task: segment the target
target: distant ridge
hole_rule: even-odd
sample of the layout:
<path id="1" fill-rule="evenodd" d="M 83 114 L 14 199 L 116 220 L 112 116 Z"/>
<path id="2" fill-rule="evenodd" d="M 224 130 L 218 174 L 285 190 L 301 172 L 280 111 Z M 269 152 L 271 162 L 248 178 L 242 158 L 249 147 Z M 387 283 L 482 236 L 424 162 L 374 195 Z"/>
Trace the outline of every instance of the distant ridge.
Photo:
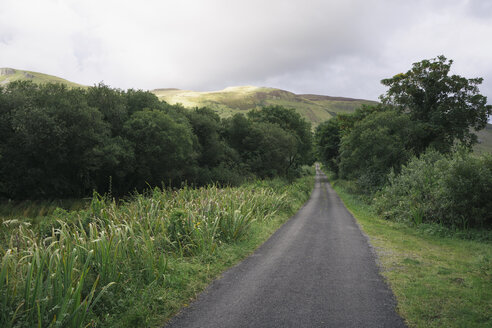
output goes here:
<path id="1" fill-rule="evenodd" d="M 66 85 L 70 87 L 77 87 L 86 88 L 86 86 L 72 82 L 62 78 L 58 77 L 37 72 L 27 71 L 5 67 L 0 69 L 0 85 L 5 85 L 11 82 L 22 80 L 30 80 L 34 82 L 39 84 L 46 83 L 61 83 Z"/>
<path id="2" fill-rule="evenodd" d="M 354 98 L 342 97 L 336 97 L 323 95 L 309 94 L 300 94 L 297 96 L 300 96 L 307 99 L 315 101 L 318 100 L 324 100 L 343 101 L 354 101 L 367 102 L 368 100 Z M 373 101 L 368 101 L 371 102 Z"/>
<path id="3" fill-rule="evenodd" d="M 159 88 L 151 91 L 160 99 L 172 104 L 181 104 L 186 108 L 203 107 L 208 107 L 214 110 L 222 117 L 228 117 L 238 112 L 244 112 L 270 105 L 278 105 L 290 108 L 294 108 L 305 118 L 315 126 L 339 113 L 350 113 L 363 104 L 371 104 L 376 102 L 360 99 L 310 94 L 296 94 L 285 90 L 266 87 L 249 86 L 233 86 L 217 91 L 200 92 L 173 88 Z M 35 72 L 5 67 L 0 69 L 0 86 L 19 80 L 30 80 L 36 83 L 61 83 L 71 87 L 87 88 L 87 86 L 81 85 L 56 76 Z"/>
<path id="4" fill-rule="evenodd" d="M 367 100 L 342 97 L 335 97 L 322 95 L 308 94 L 296 94 L 289 91 L 274 88 L 250 86 L 236 86 L 232 87 L 228 87 L 222 90 L 214 91 L 202 92 L 169 88 L 156 89 L 151 91 L 161 99 L 171 104 L 181 104 L 185 107 L 191 108 L 196 107 L 208 107 L 214 110 L 222 116 L 227 117 L 239 112 L 244 112 L 265 106 L 272 105 L 280 105 L 289 108 L 295 108 L 298 112 L 315 126 L 339 113 L 350 113 L 363 104 L 375 104 L 376 102 Z"/>

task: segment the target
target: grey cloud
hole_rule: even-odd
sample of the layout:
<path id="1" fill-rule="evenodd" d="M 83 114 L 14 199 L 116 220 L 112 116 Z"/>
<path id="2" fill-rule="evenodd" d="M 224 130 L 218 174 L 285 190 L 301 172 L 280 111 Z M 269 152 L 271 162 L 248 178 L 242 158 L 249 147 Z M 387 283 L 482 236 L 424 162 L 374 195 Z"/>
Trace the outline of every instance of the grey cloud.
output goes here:
<path id="1" fill-rule="evenodd" d="M 167 1 L 151 0 L 141 2 L 108 0 L 64 1 L 47 0 L 41 5 L 36 1 L 3 0 L 0 6 L 0 65 L 35 70 L 58 75 L 80 83 L 93 84 L 103 80 L 113 87 L 150 89 L 164 87 L 203 90 L 219 89 L 232 85 L 252 84 L 277 87 L 300 93 L 317 93 L 375 99 L 384 91 L 379 80 L 409 69 L 413 62 L 443 54 L 455 60 L 457 72 L 468 77 L 482 76 L 486 79 L 481 92 L 492 97 L 492 49 L 483 39 L 492 33 L 492 23 L 489 2 L 476 0 L 388 1 L 340 0 L 336 1 L 306 0 L 235 1 L 217 0 L 202 1 L 196 0 Z"/>
<path id="2" fill-rule="evenodd" d="M 488 0 L 468 0 L 467 3 L 468 10 L 470 14 L 483 19 L 488 20 L 492 17 L 492 2 Z"/>

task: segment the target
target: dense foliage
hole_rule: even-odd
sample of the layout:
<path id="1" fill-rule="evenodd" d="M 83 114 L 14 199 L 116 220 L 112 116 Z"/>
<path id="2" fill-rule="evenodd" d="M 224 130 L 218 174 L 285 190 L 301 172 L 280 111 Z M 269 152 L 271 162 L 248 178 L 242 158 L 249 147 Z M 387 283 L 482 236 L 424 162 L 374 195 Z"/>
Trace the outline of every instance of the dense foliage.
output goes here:
<path id="1" fill-rule="evenodd" d="M 484 79 L 480 78 L 468 79 L 458 75 L 449 75 L 453 60 L 448 60 L 443 55 L 436 58 L 412 64 L 412 69 L 405 73 L 398 74 L 391 78 L 381 80 L 382 84 L 389 87 L 388 92 L 380 97 L 384 104 L 388 104 L 400 112 L 408 113 L 411 120 L 422 123 L 424 127 L 424 133 L 415 145 L 420 152 L 430 146 L 442 152 L 449 152 L 456 139 L 469 146 L 475 143 L 477 138 L 473 131 L 485 128 L 488 115 L 492 114 L 492 106 L 487 104 L 487 98 L 479 93 L 479 86 Z"/>
<path id="2" fill-rule="evenodd" d="M 442 154 L 434 150 L 430 150 L 418 157 L 413 157 L 408 164 L 403 166 L 400 174 L 390 174 L 388 185 L 381 191 L 376 199 L 376 206 L 378 210 L 384 217 L 401 221 L 410 221 L 414 223 L 436 222 L 448 225 L 466 228 L 470 226 L 480 227 L 487 226 L 492 226 L 492 204 L 491 200 L 492 188 L 492 156 L 488 154 L 478 156 L 462 151 L 457 152 L 447 155 Z"/>
<path id="3" fill-rule="evenodd" d="M 248 177 L 298 176 L 300 165 L 312 162 L 311 127 L 295 111 L 277 107 L 264 108 L 247 117 L 239 114 L 229 119 L 222 119 L 214 112 L 205 108 L 186 110 L 177 105 L 173 106 L 161 101 L 152 93 L 139 90 L 117 90 L 101 84 L 87 89 L 69 88 L 60 84 L 39 85 L 29 82 L 14 82 L 0 88 L 0 197 L 14 199 L 39 199 L 90 196 L 93 190 L 120 195 L 150 187 L 163 185 L 179 186 L 184 182 L 199 185 L 215 182 L 226 184 L 236 184 Z"/>
<path id="4" fill-rule="evenodd" d="M 398 170 L 401 165 L 406 162 L 408 158 L 412 153 L 413 143 L 415 136 L 415 127 L 411 120 L 405 115 L 401 115 L 393 111 L 384 111 L 371 113 L 361 121 L 356 122 L 350 133 L 343 137 L 340 146 L 340 157 L 339 172 L 341 178 L 356 179 L 360 179 L 360 184 L 366 188 L 381 186 L 385 183 L 386 176 L 390 170 Z"/>
<path id="5" fill-rule="evenodd" d="M 487 105 L 487 98 L 480 94 L 478 87 L 482 79 L 471 79 L 449 74 L 452 61 L 447 61 L 443 55 L 433 59 L 415 63 L 410 71 L 381 81 L 390 88 L 381 98 L 384 103 L 374 106 L 364 106 L 351 115 L 340 115 L 318 126 L 315 135 L 318 158 L 340 178 L 353 181 L 357 192 L 372 196 L 378 201 L 380 211 L 388 218 L 418 222 L 439 222 L 455 226 L 481 226 L 490 224 L 490 200 L 491 184 L 490 157 L 476 157 L 468 153 L 477 139 L 474 131 L 485 128 L 488 116 L 492 113 L 492 106 Z M 458 143 L 462 147 L 459 154 L 454 154 Z"/>

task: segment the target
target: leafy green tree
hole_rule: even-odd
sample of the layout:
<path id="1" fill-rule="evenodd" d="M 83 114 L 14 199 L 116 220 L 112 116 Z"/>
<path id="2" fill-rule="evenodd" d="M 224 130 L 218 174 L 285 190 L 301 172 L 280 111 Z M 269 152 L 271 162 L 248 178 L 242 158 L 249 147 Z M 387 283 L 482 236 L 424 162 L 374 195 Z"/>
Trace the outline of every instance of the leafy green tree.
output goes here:
<path id="1" fill-rule="evenodd" d="M 224 160 L 225 148 L 227 146 L 223 141 L 220 134 L 221 124 L 220 117 L 210 109 L 206 108 L 197 108 L 186 113 L 189 120 L 194 134 L 196 135 L 198 143 L 198 149 L 199 155 L 197 159 L 200 166 L 205 167 L 212 167 L 217 166 L 220 162 Z"/>
<path id="2" fill-rule="evenodd" d="M 340 125 L 340 121 L 335 117 L 322 123 L 316 128 L 315 134 L 315 138 L 318 159 L 332 171 L 336 173 L 338 172 L 339 151 L 340 147 L 341 136 Z"/>
<path id="3" fill-rule="evenodd" d="M 418 121 L 424 123 L 425 133 L 416 145 L 419 153 L 430 146 L 442 152 L 449 152 L 456 139 L 469 146 L 476 142 L 477 138 L 471 129 L 478 130 L 483 129 L 487 123 L 488 115 L 492 114 L 492 106 L 487 105 L 487 98 L 479 93 L 479 86 L 482 82 L 483 78 L 476 78 L 468 79 L 458 75 L 449 74 L 453 60 L 448 60 L 443 55 L 436 58 L 414 63 L 411 69 L 405 73 L 398 74 L 391 78 L 381 80 L 382 84 L 389 87 L 388 92 L 380 97 L 383 103 L 394 106 L 398 111 L 408 113 L 413 121 Z"/>
<path id="4" fill-rule="evenodd" d="M 299 145 L 295 135 L 286 131 L 275 124 L 262 122 L 252 122 L 251 127 L 251 131 L 244 141 L 244 143 L 250 150 L 250 156 L 247 163 L 260 178 L 280 176 L 289 176 L 290 171 L 293 167 L 293 160 L 299 152 L 298 149 Z"/>
<path id="5" fill-rule="evenodd" d="M 186 166 L 194 161 L 193 143 L 192 139 L 193 137 L 191 129 L 189 125 L 176 122 L 168 115 L 164 112 L 159 110 L 136 111 L 124 125 L 124 132 L 125 136 L 131 143 L 134 150 L 135 158 L 135 170 L 130 176 L 131 185 L 141 190 L 149 186 L 158 186 L 164 183 L 179 183 L 185 174 Z"/>
<path id="6" fill-rule="evenodd" d="M 1 161 L 0 178 L 4 183 L 4 193 L 7 197 L 24 198 L 78 197 L 89 194 L 95 186 L 94 177 L 103 163 L 104 154 L 100 151 L 102 146 L 108 137 L 108 124 L 104 122 L 101 113 L 87 104 L 85 91 L 81 89 L 70 89 L 60 84 L 36 85 L 32 83 L 15 83 L 8 86 L 4 95 L 9 100 L 2 104 L 2 117 L 9 123 L 4 123 L 9 129 L 2 142 L 4 155 Z"/>
<path id="7" fill-rule="evenodd" d="M 342 137 L 350 135 L 356 124 L 372 114 L 377 113 L 385 112 L 392 109 L 390 107 L 380 104 L 375 105 L 363 105 L 356 109 L 354 113 L 346 114 L 340 114 L 320 124 L 315 131 L 315 142 L 318 158 L 321 161 L 335 173 L 338 173 L 340 158 L 340 146 Z"/>
<path id="8" fill-rule="evenodd" d="M 292 167 L 292 160 L 298 153 L 298 142 L 297 137 L 294 133 L 284 130 L 277 124 L 249 120 L 241 114 L 237 114 L 231 118 L 225 121 L 226 129 L 225 135 L 228 143 L 240 155 L 240 166 L 244 171 L 248 171 L 261 178 L 279 176 L 288 176 Z"/>
<path id="9" fill-rule="evenodd" d="M 167 103 L 160 101 L 156 95 L 149 91 L 129 89 L 124 93 L 127 112 L 128 112 L 128 115 L 132 115 L 135 111 L 140 111 L 146 108 L 149 109 L 157 109 L 167 107 Z"/>
<path id="10" fill-rule="evenodd" d="M 343 136 L 349 134 L 354 127 L 357 122 L 361 121 L 370 115 L 376 112 L 384 112 L 393 108 L 382 104 L 370 105 L 363 104 L 352 113 L 341 113 L 336 116 L 340 130 L 340 135 Z"/>
<path id="11" fill-rule="evenodd" d="M 264 122 L 277 125 L 281 128 L 290 133 L 295 137 L 297 145 L 297 152 L 294 153 L 289 160 L 289 169 L 297 170 L 302 165 L 306 164 L 310 165 L 314 162 L 313 142 L 313 138 L 310 124 L 298 113 L 293 108 L 285 108 L 281 106 L 268 106 L 258 110 L 252 111 L 248 113 L 248 117 L 252 120 L 258 122 Z"/>
<path id="12" fill-rule="evenodd" d="M 129 112 L 127 106 L 125 94 L 122 90 L 112 88 L 100 82 L 97 86 L 90 87 L 87 92 L 87 102 L 90 107 L 96 108 L 103 114 L 104 120 L 110 124 L 112 136 L 118 136 L 122 134 L 123 126 L 126 121 L 129 117 Z"/>
<path id="13" fill-rule="evenodd" d="M 384 184 L 387 178 L 387 175 L 391 170 L 398 171 L 402 165 L 410 158 L 413 152 L 412 148 L 419 129 L 419 125 L 413 122 L 408 115 L 389 110 L 384 112 L 375 112 L 369 115 L 360 121 L 356 122 L 350 133 L 341 138 L 339 173 L 342 178 L 357 179 L 359 184 L 363 191 L 373 191 Z"/>
<path id="14" fill-rule="evenodd" d="M 186 111 L 185 114 L 188 119 L 195 137 L 194 140 L 194 145 L 197 156 L 197 167 L 189 167 L 188 181 L 202 185 L 216 182 L 228 184 L 231 183 L 237 183 L 240 179 L 240 175 L 238 168 L 239 157 L 235 151 L 230 147 L 224 138 L 224 133 L 221 118 L 213 110 L 206 108 L 194 108 L 196 109 Z"/>

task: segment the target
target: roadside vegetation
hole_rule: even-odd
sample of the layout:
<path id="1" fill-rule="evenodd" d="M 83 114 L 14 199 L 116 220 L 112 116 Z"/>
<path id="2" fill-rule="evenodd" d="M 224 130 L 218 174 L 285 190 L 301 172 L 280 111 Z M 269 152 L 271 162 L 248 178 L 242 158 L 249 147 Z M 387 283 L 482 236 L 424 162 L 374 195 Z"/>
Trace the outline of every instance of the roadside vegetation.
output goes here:
<path id="1" fill-rule="evenodd" d="M 0 88 L 0 327 L 151 327 L 160 325 L 191 299 L 221 272 L 249 254 L 304 203 L 312 189 L 314 172 L 310 166 L 314 160 L 311 126 L 294 109 L 272 106 L 223 119 L 208 108 L 187 109 L 161 101 L 152 93 L 139 90 L 121 91 L 102 84 L 87 88 L 68 87 L 61 84 L 36 84 L 30 81 L 14 81 Z"/>
<path id="2" fill-rule="evenodd" d="M 371 239 L 380 257 L 383 271 L 398 301 L 398 310 L 411 327 L 488 327 L 492 325 L 492 204 L 492 155 L 485 153 L 473 153 L 472 149 L 478 140 L 474 132 L 485 128 L 492 109 L 484 96 L 479 93 L 480 78 L 471 79 L 449 74 L 452 62 L 443 56 L 413 64 L 412 70 L 381 81 L 390 89 L 380 97 L 382 103 L 375 106 L 363 106 L 352 115 L 342 114 L 322 124 L 316 130 L 315 137 L 318 156 L 328 171 L 333 185 Z"/>
<path id="3" fill-rule="evenodd" d="M 120 327 L 139 327 L 158 326 L 194 297 L 218 274 L 250 253 L 302 205 L 307 199 L 313 187 L 313 172 L 309 168 L 308 175 L 291 183 L 283 179 L 250 182 L 238 187 L 219 188 L 215 185 L 199 188 L 184 187 L 178 190 L 154 188 L 143 194 L 137 193 L 127 200 L 117 202 L 113 199 L 95 194 L 87 208 L 75 211 L 67 211 L 59 208 L 34 224 L 18 219 L 3 220 L 0 235 L 1 266 L 0 275 L 0 327 L 84 327 L 88 325 Z"/>

